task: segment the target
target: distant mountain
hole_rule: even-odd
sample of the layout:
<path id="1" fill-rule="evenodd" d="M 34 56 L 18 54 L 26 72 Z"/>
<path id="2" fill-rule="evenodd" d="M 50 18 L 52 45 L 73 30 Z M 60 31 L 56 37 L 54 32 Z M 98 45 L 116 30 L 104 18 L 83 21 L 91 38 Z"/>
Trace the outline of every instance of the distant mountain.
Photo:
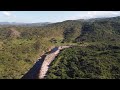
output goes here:
<path id="1" fill-rule="evenodd" d="M 35 23 L 25 23 L 13 22 L 0 22 L 0 25 L 17 25 L 22 26 L 20 25 L 27 26 L 44 26 L 52 23 L 49 22 L 45 22 Z"/>
<path id="2" fill-rule="evenodd" d="M 44 26 L 52 23 L 48 22 L 41 22 L 39 23 L 32 23 L 26 24 L 24 25 L 31 26 Z"/>
<path id="3" fill-rule="evenodd" d="M 9 22 L 0 22 L 0 24 L 9 24 Z"/>

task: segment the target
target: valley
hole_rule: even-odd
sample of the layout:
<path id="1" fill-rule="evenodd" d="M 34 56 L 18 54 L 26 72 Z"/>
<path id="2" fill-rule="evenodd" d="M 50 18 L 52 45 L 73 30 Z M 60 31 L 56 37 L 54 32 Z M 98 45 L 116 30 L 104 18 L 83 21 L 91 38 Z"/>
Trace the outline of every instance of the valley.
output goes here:
<path id="1" fill-rule="evenodd" d="M 30 26 L 24 25 L 0 25 L 0 79 L 119 79 L 120 77 L 120 57 L 119 59 L 120 53 L 120 18 L 119 16 L 117 17 L 106 18 L 87 20 L 69 20 L 61 22 L 55 23 L 51 23 L 43 25 L 28 25 Z"/>

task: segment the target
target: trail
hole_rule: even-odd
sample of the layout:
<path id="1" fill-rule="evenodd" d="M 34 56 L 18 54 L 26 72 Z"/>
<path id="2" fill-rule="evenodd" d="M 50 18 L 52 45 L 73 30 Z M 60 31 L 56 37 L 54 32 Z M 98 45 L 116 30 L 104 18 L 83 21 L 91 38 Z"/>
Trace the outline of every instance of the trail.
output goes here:
<path id="1" fill-rule="evenodd" d="M 60 50 L 71 47 L 69 46 L 59 46 L 61 47 L 56 47 L 50 51 L 52 52 L 46 56 L 45 60 L 44 60 L 39 73 L 39 79 L 43 79 L 45 76 L 48 70 L 50 64 L 55 58 L 58 54 L 59 54 Z"/>

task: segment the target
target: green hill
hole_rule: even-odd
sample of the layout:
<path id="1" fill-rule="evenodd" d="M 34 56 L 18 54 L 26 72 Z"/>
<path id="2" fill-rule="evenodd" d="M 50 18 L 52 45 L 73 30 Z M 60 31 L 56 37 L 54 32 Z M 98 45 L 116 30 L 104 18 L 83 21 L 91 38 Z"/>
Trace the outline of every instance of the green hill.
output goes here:
<path id="1" fill-rule="evenodd" d="M 103 58 L 108 57 L 105 62 L 99 61 L 104 64 L 108 62 L 111 63 L 107 66 L 115 64 L 115 68 L 119 66 L 119 55 L 120 33 L 120 17 L 115 17 L 111 18 L 92 19 L 88 20 L 67 20 L 67 21 L 50 24 L 43 26 L 34 26 L 34 25 L 30 27 L 28 26 L 7 25 L 0 25 L 0 74 L 0 78 L 6 79 L 13 79 L 20 78 L 33 66 L 34 62 L 36 62 L 40 55 L 49 50 L 50 47 L 55 46 L 74 44 L 79 46 L 79 44 L 83 44 L 87 43 L 90 47 L 85 48 L 82 49 L 88 50 L 86 52 L 88 56 L 83 57 L 86 61 L 86 63 L 89 63 L 89 58 L 87 57 L 90 57 L 97 58 L 95 62 L 91 59 L 90 62 L 91 63 L 96 63 L 97 60 L 102 60 Z M 77 60 L 76 63 L 81 61 L 81 57 L 80 59 L 79 56 L 83 56 L 75 50 L 81 51 L 82 48 L 77 48 L 70 49 L 71 54 L 70 52 L 69 54 L 69 49 L 66 50 L 61 53 L 55 61 L 59 62 L 60 68 L 61 70 L 61 60 L 58 58 L 62 58 L 64 55 L 62 54 L 66 54 L 68 55 L 62 59 L 65 60 L 65 63 L 70 60 L 65 59 L 66 58 L 70 59 L 67 57 L 71 56 L 70 61 L 71 63 L 72 61 L 74 56 L 76 56 L 76 60 L 75 58 L 74 61 Z M 103 64 L 103 69 L 101 65 L 100 67 L 102 68 L 103 72 L 101 71 L 102 75 L 101 73 L 98 77 L 95 76 L 98 74 L 95 74 L 94 70 L 92 68 L 93 72 L 92 73 L 96 75 L 94 76 L 95 75 L 89 77 L 93 78 L 96 77 L 96 78 L 107 78 L 107 76 L 108 75 L 103 74 L 106 67 L 107 68 L 106 64 L 105 67 Z M 86 72 L 82 71 L 81 66 L 79 72 L 83 74 L 83 76 L 90 72 L 85 67 Z M 119 79 L 119 75 L 114 77 L 110 71 L 108 70 L 109 73 L 106 74 L 110 75 L 108 78 L 113 78 L 118 77 Z M 52 69 L 55 73 L 59 71 L 59 68 L 55 71 L 51 68 L 49 72 L 53 74 Z M 99 55 L 101 53 L 108 53 L 106 57 L 105 55 L 106 54 L 101 54 L 101 58 Z M 95 57 L 91 54 L 95 55 L 95 51 L 98 54 Z M 65 70 L 69 69 L 71 69 L 66 66 L 65 65 Z M 117 68 L 115 73 L 120 74 L 116 72 L 118 72 L 119 68 Z M 77 64 L 74 63 L 73 66 L 78 67 Z M 53 78 L 53 76 L 51 77 L 48 73 L 48 78 Z M 111 57 L 111 53 L 116 56 Z M 96 49 L 90 50 L 90 48 L 91 47 Z M 76 52 L 76 54 L 71 53 L 73 49 L 73 52 Z M 86 78 L 88 76 L 86 76 L 82 78 Z M 98 51 L 96 51 L 97 47 Z M 111 59 L 110 61 L 107 59 Z M 108 48 L 109 46 L 110 50 Z M 96 65 L 100 66 L 97 64 L 96 64 Z M 56 75 L 55 78 L 57 78 Z M 69 74 L 64 74 L 67 75 Z M 57 77 L 60 78 L 62 77 Z M 78 77 L 73 77 L 76 78 Z"/>
<path id="2" fill-rule="evenodd" d="M 102 45 L 97 44 L 99 45 L 93 45 L 85 47 L 75 47 L 67 49 L 62 51 L 55 60 L 51 64 L 46 77 L 44 78 L 49 79 L 120 79 L 120 46 L 114 45 L 108 45 L 100 44 Z"/>

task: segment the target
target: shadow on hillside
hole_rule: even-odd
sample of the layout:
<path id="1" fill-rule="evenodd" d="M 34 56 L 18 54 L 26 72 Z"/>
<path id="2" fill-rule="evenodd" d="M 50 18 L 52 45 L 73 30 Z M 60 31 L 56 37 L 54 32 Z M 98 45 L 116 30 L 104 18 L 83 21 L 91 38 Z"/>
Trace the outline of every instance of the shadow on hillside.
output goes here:
<path id="1" fill-rule="evenodd" d="M 42 57 L 41 55 L 41 59 L 39 59 L 31 69 L 20 79 L 38 79 L 38 74 L 42 65 L 43 62 L 46 56 L 47 55 L 43 55 Z"/>
<path id="2" fill-rule="evenodd" d="M 57 51 L 58 49 L 58 47 L 53 48 L 50 52 L 51 53 L 53 53 Z"/>
<path id="3" fill-rule="evenodd" d="M 41 59 L 39 59 L 31 69 L 20 79 L 38 79 L 38 75 L 43 62 L 47 54 L 56 52 L 58 49 L 58 47 L 56 47 L 51 50 L 52 51 L 46 52 L 42 57 L 41 55 Z"/>

